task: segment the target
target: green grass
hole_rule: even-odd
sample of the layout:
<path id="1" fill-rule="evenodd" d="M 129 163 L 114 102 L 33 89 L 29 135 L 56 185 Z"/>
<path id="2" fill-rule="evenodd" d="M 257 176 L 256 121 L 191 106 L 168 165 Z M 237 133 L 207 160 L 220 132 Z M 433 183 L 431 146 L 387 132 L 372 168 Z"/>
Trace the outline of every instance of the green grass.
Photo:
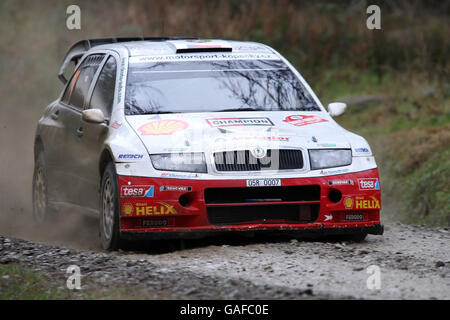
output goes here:
<path id="1" fill-rule="evenodd" d="M 374 95 L 385 99 L 381 103 L 362 106 L 350 105 L 344 115 L 335 119 L 345 128 L 366 138 L 374 151 L 380 171 L 382 187 L 383 212 L 405 222 L 423 224 L 445 226 L 450 225 L 450 140 L 450 100 L 447 92 L 443 89 L 444 85 L 437 82 L 426 82 L 418 75 L 400 78 L 387 74 L 380 83 L 370 72 L 360 73 L 356 76 L 354 71 L 349 70 L 339 71 L 329 71 L 320 82 L 311 86 L 317 91 L 323 91 L 320 95 L 324 104 L 354 95 Z M 427 83 L 429 87 L 435 88 L 434 94 L 426 94 Z M 319 84 L 320 90 L 316 89 Z"/>
<path id="2" fill-rule="evenodd" d="M 311 80 L 313 89 L 321 100 L 325 106 L 331 102 L 338 101 L 342 98 L 354 95 L 375 94 L 386 95 L 383 91 L 383 85 L 380 85 L 378 78 L 373 72 L 357 70 L 352 68 L 347 68 L 334 69 L 328 69 L 319 74 L 315 75 Z M 383 76 L 383 83 L 388 83 L 390 80 L 390 75 Z"/>
<path id="3" fill-rule="evenodd" d="M 0 265 L 0 300 L 49 300 L 86 299 L 90 300 L 107 299 L 127 299 L 138 300 L 143 299 L 147 300 L 160 299 L 173 299 L 178 298 L 167 292 L 153 292 L 142 286 L 136 286 L 130 287 L 124 286 L 120 287 L 112 286 L 99 286 L 91 281 L 86 283 L 82 277 L 81 290 L 69 290 L 66 286 L 66 275 L 52 276 L 25 266 L 12 264 Z"/>
<path id="4" fill-rule="evenodd" d="M 450 151 L 447 146 L 447 150 L 432 156 L 421 166 L 416 169 L 412 170 L 411 174 L 401 179 L 404 184 L 408 212 L 405 218 L 414 223 L 418 223 L 432 225 L 439 225 L 446 226 L 450 225 L 450 184 L 449 180 L 450 174 L 450 161 L 448 161 L 450 155 Z"/>
<path id="5" fill-rule="evenodd" d="M 71 297 L 71 293 L 67 290 L 58 290 L 58 288 L 54 286 L 48 277 L 38 272 L 16 265 L 7 265 L 3 266 L 0 266 L 0 300 L 14 300 L 18 299 L 23 300 L 37 300 L 60 299 L 67 299 Z"/>

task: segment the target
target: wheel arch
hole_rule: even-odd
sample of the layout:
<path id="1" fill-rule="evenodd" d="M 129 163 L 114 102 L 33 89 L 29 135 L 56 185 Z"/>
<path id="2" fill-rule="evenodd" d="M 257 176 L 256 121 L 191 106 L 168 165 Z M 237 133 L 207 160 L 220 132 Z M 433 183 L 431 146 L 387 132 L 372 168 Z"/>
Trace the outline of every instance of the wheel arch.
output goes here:
<path id="1" fill-rule="evenodd" d="M 112 153 L 109 148 L 106 147 L 102 152 L 99 161 L 99 173 L 100 181 L 102 180 L 104 171 L 109 162 L 113 162 L 113 158 Z"/>
<path id="2" fill-rule="evenodd" d="M 35 137 L 34 144 L 34 160 L 36 160 L 38 156 L 41 151 L 44 151 L 44 144 L 42 139 L 40 135 L 38 135 Z"/>

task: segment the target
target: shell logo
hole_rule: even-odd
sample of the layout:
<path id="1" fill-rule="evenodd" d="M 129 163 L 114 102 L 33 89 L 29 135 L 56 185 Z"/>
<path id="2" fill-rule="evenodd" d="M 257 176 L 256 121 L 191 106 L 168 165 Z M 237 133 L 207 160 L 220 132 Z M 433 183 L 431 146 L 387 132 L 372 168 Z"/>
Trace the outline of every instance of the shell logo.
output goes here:
<path id="1" fill-rule="evenodd" d="M 123 209 L 122 207 L 123 212 L 125 215 L 129 215 L 132 214 L 133 210 L 133 206 L 130 204 L 124 204 Z"/>
<path id="2" fill-rule="evenodd" d="M 352 197 L 346 197 L 344 200 L 344 205 L 346 209 L 350 209 L 353 208 L 353 204 L 354 202 Z"/>
<path id="3" fill-rule="evenodd" d="M 183 121 L 177 120 L 159 120 L 157 121 L 153 121 L 143 125 L 140 127 L 138 129 L 142 135 L 170 135 L 177 131 L 185 130 L 188 126 L 188 123 Z"/>

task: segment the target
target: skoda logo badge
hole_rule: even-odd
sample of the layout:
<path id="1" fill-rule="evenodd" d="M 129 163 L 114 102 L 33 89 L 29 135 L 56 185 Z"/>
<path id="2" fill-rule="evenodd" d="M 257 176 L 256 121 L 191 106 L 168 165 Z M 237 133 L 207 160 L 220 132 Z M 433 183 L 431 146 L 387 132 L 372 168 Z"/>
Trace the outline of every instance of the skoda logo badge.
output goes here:
<path id="1" fill-rule="evenodd" d="M 253 149 L 252 148 L 251 152 L 254 157 L 258 159 L 264 158 L 266 156 L 267 150 L 261 147 L 257 147 Z"/>

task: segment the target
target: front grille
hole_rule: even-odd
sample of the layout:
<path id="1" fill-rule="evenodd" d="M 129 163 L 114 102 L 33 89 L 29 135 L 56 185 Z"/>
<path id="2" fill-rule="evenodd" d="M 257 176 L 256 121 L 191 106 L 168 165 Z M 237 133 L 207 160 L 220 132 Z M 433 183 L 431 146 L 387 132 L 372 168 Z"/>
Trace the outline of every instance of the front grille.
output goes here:
<path id="1" fill-rule="evenodd" d="M 214 152 L 214 159 L 217 171 L 250 171 L 275 170 L 302 169 L 304 164 L 302 152 L 301 150 L 283 149 L 267 149 L 267 155 L 260 159 L 259 158 L 255 158 L 249 150 L 244 150 L 220 152 Z"/>
<path id="2" fill-rule="evenodd" d="M 206 204 L 235 203 L 244 203 L 266 201 L 278 201 L 282 202 L 293 201 L 320 201 L 320 185 L 305 185 L 303 186 L 291 186 L 269 187 L 253 187 L 231 188 L 206 188 L 204 192 Z"/>
<path id="3" fill-rule="evenodd" d="M 274 205 L 257 205 L 235 206 L 221 206 L 207 207 L 207 214 L 210 223 L 214 225 L 243 224 L 250 223 L 308 223 L 313 222 L 317 219 L 320 205 L 318 204 L 276 204 Z"/>

